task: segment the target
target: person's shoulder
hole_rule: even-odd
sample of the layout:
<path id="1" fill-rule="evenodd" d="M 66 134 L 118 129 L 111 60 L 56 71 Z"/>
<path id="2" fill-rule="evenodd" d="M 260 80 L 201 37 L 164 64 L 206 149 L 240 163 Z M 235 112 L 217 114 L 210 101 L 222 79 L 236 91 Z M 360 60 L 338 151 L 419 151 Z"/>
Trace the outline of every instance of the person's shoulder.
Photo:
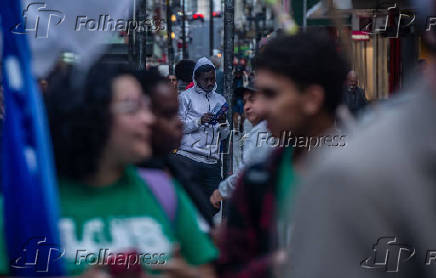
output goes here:
<path id="1" fill-rule="evenodd" d="M 189 95 L 191 88 L 184 90 L 181 91 L 179 95 L 180 97 L 184 97 L 189 96 Z"/>
<path id="2" fill-rule="evenodd" d="M 411 161 L 407 159 L 408 150 L 406 147 L 408 138 L 405 124 L 405 120 L 409 111 L 406 106 L 400 106 L 381 113 L 370 123 L 367 122 L 358 124 L 356 131 L 352 134 L 343 134 L 345 142 L 343 146 L 333 148 L 325 151 L 317 158 L 315 163 L 310 166 L 310 176 L 318 180 L 313 183 L 330 183 L 337 178 L 346 183 L 348 187 L 353 187 L 358 190 L 371 190 L 379 185 L 382 180 L 389 180 L 398 175 L 398 169 L 404 166 Z"/>
<path id="3" fill-rule="evenodd" d="M 223 96 L 215 91 L 214 90 L 213 94 L 216 99 L 220 102 L 225 103 L 226 101 L 227 100 L 223 97 L 225 96 Z"/>
<path id="4" fill-rule="evenodd" d="M 262 121 L 252 128 L 254 129 L 250 130 L 253 131 L 256 133 L 265 132 L 269 133 L 269 131 L 267 127 L 267 121 L 265 120 L 263 121 Z"/>
<path id="5" fill-rule="evenodd" d="M 179 94 L 179 99 L 183 99 L 187 100 L 192 99 L 190 98 L 194 95 L 193 88 L 189 88 L 183 91 Z"/>

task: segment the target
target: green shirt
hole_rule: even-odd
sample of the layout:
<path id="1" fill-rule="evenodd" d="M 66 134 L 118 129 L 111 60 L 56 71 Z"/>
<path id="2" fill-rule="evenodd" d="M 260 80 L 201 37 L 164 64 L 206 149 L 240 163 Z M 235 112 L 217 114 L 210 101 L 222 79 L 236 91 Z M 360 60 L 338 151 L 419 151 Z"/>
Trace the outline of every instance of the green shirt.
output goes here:
<path id="1" fill-rule="evenodd" d="M 95 187 L 69 180 L 60 180 L 59 189 L 61 204 L 61 217 L 59 225 L 61 237 L 61 243 L 65 251 L 64 259 L 68 274 L 76 275 L 81 273 L 99 258 L 102 263 L 111 252 L 115 258 L 116 254 L 136 251 L 143 266 L 164 263 L 171 252 L 175 242 L 179 244 L 182 256 L 191 264 L 198 265 L 211 262 L 217 257 L 218 253 L 208 235 L 201 231 L 197 219 L 198 213 L 184 191 L 177 182 L 173 182 L 177 200 L 176 218 L 172 224 L 164 210 L 150 190 L 138 175 L 134 167 L 127 167 L 122 177 L 113 184 L 102 187 Z M 0 261 L 5 261 L 4 242 L 0 241 Z M 1 273 L 6 273 L 4 269 L 0 269 Z"/>
<path id="2" fill-rule="evenodd" d="M 289 214 L 291 206 L 295 193 L 295 188 L 298 181 L 292 164 L 292 154 L 293 152 L 292 147 L 286 147 L 283 153 L 282 159 L 280 163 L 278 171 L 277 190 L 277 207 L 278 237 L 279 242 L 281 246 L 288 246 L 290 241 L 291 227 L 292 226 L 289 222 Z"/>
<path id="3" fill-rule="evenodd" d="M 277 200 L 278 206 L 278 216 L 281 217 L 288 212 L 289 206 L 292 201 L 292 197 L 294 194 L 295 187 L 297 180 L 292 163 L 292 154 L 293 152 L 292 147 L 286 147 L 283 153 L 282 160 L 279 167 L 278 176 Z"/>

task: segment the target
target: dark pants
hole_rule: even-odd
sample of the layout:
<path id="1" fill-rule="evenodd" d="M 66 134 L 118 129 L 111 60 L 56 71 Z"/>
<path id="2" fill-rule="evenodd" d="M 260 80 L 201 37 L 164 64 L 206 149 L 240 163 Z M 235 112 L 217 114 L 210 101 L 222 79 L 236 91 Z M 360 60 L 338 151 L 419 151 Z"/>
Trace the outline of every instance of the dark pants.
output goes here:
<path id="1" fill-rule="evenodd" d="M 181 163 L 193 172 L 192 177 L 199 188 L 203 192 L 206 199 L 208 203 L 215 213 L 219 210 L 213 207 L 209 200 L 210 197 L 221 181 L 221 171 L 219 163 L 212 164 L 202 163 L 193 160 L 184 156 L 176 154 L 173 158 L 176 158 L 179 163 Z"/>

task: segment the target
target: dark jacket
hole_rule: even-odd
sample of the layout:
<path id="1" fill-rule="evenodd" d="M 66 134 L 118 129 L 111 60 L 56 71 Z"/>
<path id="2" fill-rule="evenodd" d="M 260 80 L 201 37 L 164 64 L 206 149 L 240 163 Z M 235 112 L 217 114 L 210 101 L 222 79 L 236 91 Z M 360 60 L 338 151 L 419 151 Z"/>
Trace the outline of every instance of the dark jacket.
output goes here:
<path id="1" fill-rule="evenodd" d="M 343 96 L 343 101 L 344 103 L 355 117 L 366 105 L 367 103 L 364 90 L 358 87 L 356 87 L 356 88 L 352 90 L 346 89 Z"/>

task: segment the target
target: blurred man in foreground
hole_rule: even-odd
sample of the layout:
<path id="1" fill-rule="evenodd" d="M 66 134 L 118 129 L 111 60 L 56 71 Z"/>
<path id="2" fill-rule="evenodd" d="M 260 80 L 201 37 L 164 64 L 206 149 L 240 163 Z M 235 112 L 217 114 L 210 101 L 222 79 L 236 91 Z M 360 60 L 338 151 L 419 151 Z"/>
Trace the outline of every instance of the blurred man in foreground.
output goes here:
<path id="1" fill-rule="evenodd" d="M 286 36 L 277 38 L 270 41 L 256 59 L 256 73 L 255 86 L 259 93 L 264 109 L 268 128 L 276 139 L 264 134 L 259 134 L 257 140 L 259 144 L 267 143 L 281 148 L 271 156 L 270 161 L 253 165 L 246 170 L 240 179 L 232 198 L 229 209 L 229 215 L 219 244 L 220 254 L 217 270 L 220 277 L 271 277 L 274 269 L 284 262 L 284 250 L 288 244 L 290 227 L 285 218 L 285 210 L 292 201 L 296 183 L 298 176 L 303 175 L 307 163 L 304 159 L 309 151 L 324 145 L 339 146 L 339 137 L 330 136 L 325 134 L 333 126 L 336 108 L 341 101 L 343 85 L 346 77 L 346 64 L 337 52 L 336 47 L 324 34 L 309 32 L 290 37 Z"/>
<path id="2" fill-rule="evenodd" d="M 398 103 L 394 106 L 386 107 L 384 111 L 373 125 L 362 129 L 347 145 L 345 151 L 326 156 L 313 170 L 312 174 L 304 183 L 295 208 L 295 227 L 291 243 L 289 269 L 283 273 L 283 277 L 323 277 L 327 278 L 346 277 L 436 277 L 436 267 L 434 259 L 436 244 L 435 232 L 436 228 L 436 126 L 433 121 L 436 117 L 436 38 L 434 31 L 423 32 L 423 38 L 431 54 L 425 76 L 412 87 L 406 90 L 409 95 L 406 102 Z M 432 15 L 436 14 L 436 1 L 419 1 L 422 5 L 421 16 L 428 12 Z M 422 17 L 422 23 L 428 18 Z"/>

